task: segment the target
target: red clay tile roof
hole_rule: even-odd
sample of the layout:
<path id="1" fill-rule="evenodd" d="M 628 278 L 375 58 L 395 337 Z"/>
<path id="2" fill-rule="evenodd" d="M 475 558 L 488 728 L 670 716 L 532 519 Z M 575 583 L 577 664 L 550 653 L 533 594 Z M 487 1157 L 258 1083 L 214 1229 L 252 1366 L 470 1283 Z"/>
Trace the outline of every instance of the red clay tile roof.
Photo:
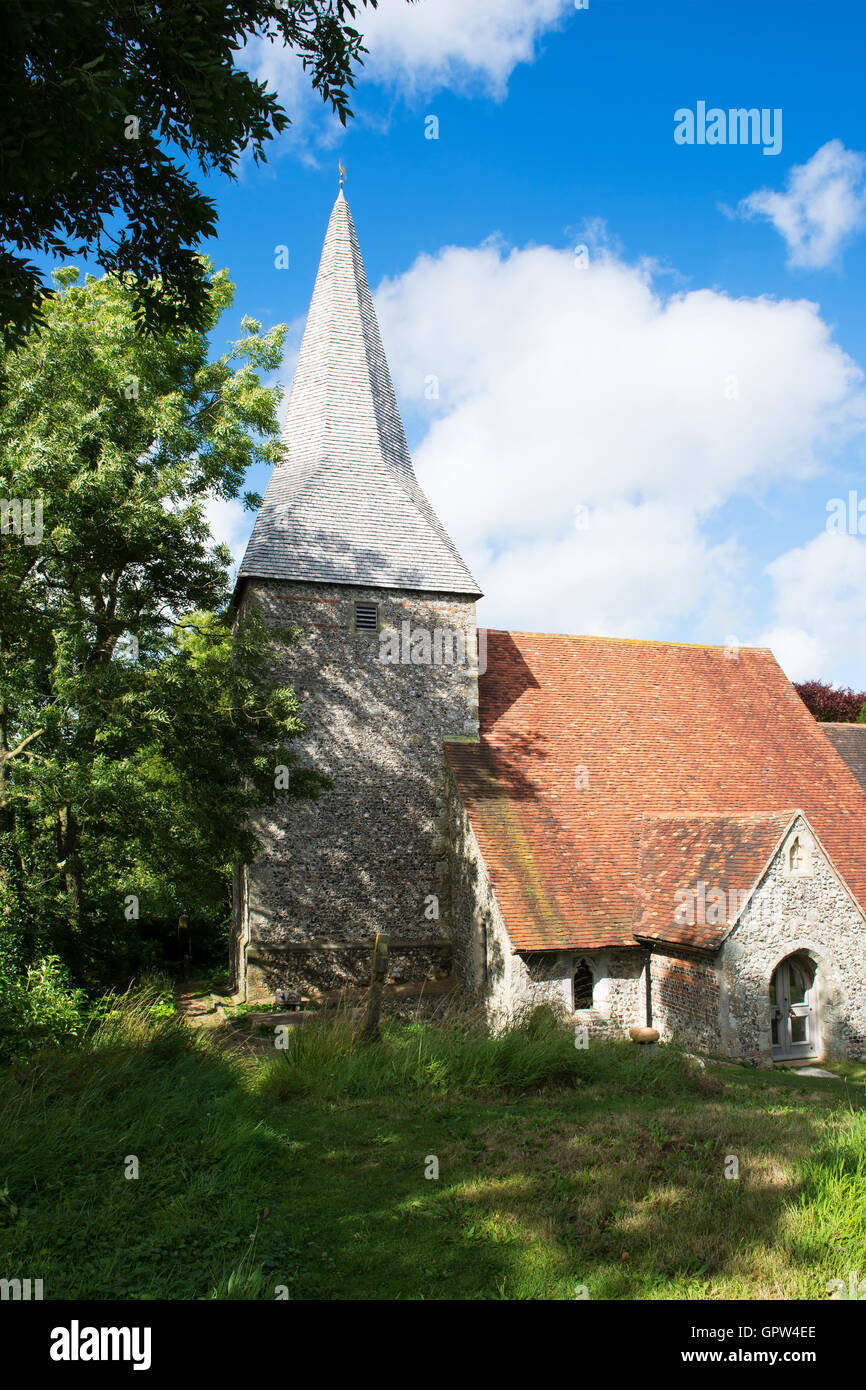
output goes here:
<path id="1" fill-rule="evenodd" d="M 858 902 L 866 905 L 866 794 L 766 649 L 740 649 L 738 658 L 727 657 L 723 648 L 612 639 L 489 631 L 487 641 L 488 670 L 480 682 L 481 744 L 448 743 L 447 753 L 515 950 L 548 950 L 633 944 L 641 878 L 640 853 L 644 817 L 715 813 L 723 821 L 761 814 L 784 818 L 801 809 Z M 771 833 L 769 821 L 764 831 L 740 829 L 727 847 L 732 863 L 745 873 Z M 711 841 L 698 852 L 698 862 L 724 852 Z"/>
<path id="2" fill-rule="evenodd" d="M 866 790 L 866 724 L 854 723 L 825 723 L 819 723 L 819 727 L 830 740 L 836 750 L 847 764 L 862 787 Z"/>
<path id="3" fill-rule="evenodd" d="M 796 814 L 795 810 L 779 813 L 727 814 L 680 814 L 644 817 L 640 849 L 633 929 L 636 936 L 714 949 L 722 945 Z"/>

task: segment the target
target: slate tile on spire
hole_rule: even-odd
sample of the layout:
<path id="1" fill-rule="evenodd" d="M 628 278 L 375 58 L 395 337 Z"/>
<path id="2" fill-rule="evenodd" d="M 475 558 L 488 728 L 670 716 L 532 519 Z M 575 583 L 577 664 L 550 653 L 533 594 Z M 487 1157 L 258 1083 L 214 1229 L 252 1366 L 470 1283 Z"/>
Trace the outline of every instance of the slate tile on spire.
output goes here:
<path id="1" fill-rule="evenodd" d="M 238 577 L 256 576 L 304 581 L 415 589 L 480 596 L 481 592 L 417 482 L 406 440 L 350 211 L 341 189 L 332 211 L 296 369 L 282 440 L 284 451 L 282 463 L 274 469 Z"/>

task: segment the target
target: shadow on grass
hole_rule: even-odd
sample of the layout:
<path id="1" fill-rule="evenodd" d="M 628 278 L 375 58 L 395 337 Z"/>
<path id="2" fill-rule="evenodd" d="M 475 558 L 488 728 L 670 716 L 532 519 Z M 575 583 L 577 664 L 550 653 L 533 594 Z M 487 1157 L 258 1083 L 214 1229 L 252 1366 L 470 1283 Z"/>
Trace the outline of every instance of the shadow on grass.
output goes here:
<path id="1" fill-rule="evenodd" d="M 333 1059 L 317 1073 L 318 1094 L 273 1091 L 273 1063 L 233 1054 L 172 1020 L 132 1028 L 122 1019 L 83 1047 L 42 1055 L 0 1079 L 0 1118 L 4 1133 L 0 1210 L 0 1246 L 5 1277 L 43 1278 L 46 1298 L 274 1298 L 282 1292 L 295 1299 L 571 1299 L 585 1286 L 589 1298 L 822 1297 L 826 1279 L 847 1269 L 865 1232 L 862 1204 L 863 1119 L 833 1097 L 820 1106 L 789 1088 L 736 1077 L 715 1083 L 688 1070 L 672 1055 L 654 1075 L 634 1072 L 631 1050 L 584 1053 L 560 1088 L 489 1084 L 490 1050 L 486 1041 L 474 1062 L 464 1041 L 427 1036 L 407 1027 L 358 1062 L 351 1087 Z M 538 1038 L 528 1052 L 512 1042 L 512 1062 L 537 1081 Z M 406 1070 L 409 1056 L 422 1059 L 414 1081 Z M 725 1178 L 731 1156 L 738 1160 L 739 1178 Z"/>
<path id="2" fill-rule="evenodd" d="M 4 1135 L 0 1188 L 7 1200 L 0 1207 L 0 1247 L 4 1272 L 44 1279 L 45 1298 L 198 1298 L 226 1288 L 233 1273 L 248 1274 L 258 1211 L 252 1189 L 258 1176 L 272 1173 L 285 1158 L 285 1139 L 262 1124 L 260 1111 L 246 1089 L 245 1064 L 170 1019 L 150 1028 L 148 1037 L 104 1036 L 82 1047 L 46 1052 L 9 1070 L 0 1083 L 0 1120 Z"/>
<path id="3" fill-rule="evenodd" d="M 297 1297 L 571 1298 L 584 1285 L 590 1298 L 819 1297 L 835 1266 L 827 1261 L 826 1230 L 798 1230 L 795 1215 L 804 1190 L 798 1166 L 822 1135 L 819 1117 L 768 1112 L 747 1102 L 637 1105 L 607 1096 L 591 1106 L 573 1094 L 552 1093 L 515 1101 L 509 1108 L 491 1097 L 475 1106 L 443 1105 L 437 1114 L 400 1107 L 372 1133 L 368 1104 L 331 1115 L 326 1134 L 305 1125 L 310 1147 L 300 1175 L 305 1205 L 285 1208 L 300 1224 L 301 1239 L 319 1245 L 328 1267 L 296 1280 Z M 739 1155 L 739 1179 L 724 1177 L 730 1155 Z M 425 1178 L 432 1157 L 438 1161 L 439 1178 Z M 357 1109 L 368 1111 L 360 1124 Z"/>

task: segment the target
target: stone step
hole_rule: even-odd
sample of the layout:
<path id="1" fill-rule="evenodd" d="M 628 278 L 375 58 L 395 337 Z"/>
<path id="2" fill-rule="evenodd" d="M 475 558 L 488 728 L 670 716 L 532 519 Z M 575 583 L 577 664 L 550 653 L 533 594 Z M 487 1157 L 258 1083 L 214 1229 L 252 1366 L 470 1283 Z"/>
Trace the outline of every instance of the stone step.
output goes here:
<path id="1" fill-rule="evenodd" d="M 221 993 L 211 992 L 210 997 L 211 1005 L 212 1009 L 232 1007 L 244 1002 L 242 994 L 236 991 L 233 993 Z"/>

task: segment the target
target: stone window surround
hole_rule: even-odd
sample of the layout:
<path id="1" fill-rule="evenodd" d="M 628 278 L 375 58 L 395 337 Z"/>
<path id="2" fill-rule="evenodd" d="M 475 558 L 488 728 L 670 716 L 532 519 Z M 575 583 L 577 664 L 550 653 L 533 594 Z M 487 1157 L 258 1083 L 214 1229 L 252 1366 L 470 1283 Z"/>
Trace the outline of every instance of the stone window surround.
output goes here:
<path id="1" fill-rule="evenodd" d="M 572 980 L 578 966 L 582 961 L 589 970 L 592 977 L 592 1005 L 588 1008 L 572 1010 L 573 1018 L 578 1021 L 590 1022 L 600 1017 L 606 1019 L 610 1016 L 609 986 L 610 968 L 608 952 L 587 950 L 572 953 L 570 959 L 570 979 Z"/>
<path id="2" fill-rule="evenodd" d="M 800 878 L 813 877 L 813 859 L 814 845 L 807 833 L 802 830 L 795 830 L 786 838 L 782 851 L 785 876 L 791 878 Z M 792 864 L 792 856 L 798 847 L 803 860 L 798 867 Z"/>

